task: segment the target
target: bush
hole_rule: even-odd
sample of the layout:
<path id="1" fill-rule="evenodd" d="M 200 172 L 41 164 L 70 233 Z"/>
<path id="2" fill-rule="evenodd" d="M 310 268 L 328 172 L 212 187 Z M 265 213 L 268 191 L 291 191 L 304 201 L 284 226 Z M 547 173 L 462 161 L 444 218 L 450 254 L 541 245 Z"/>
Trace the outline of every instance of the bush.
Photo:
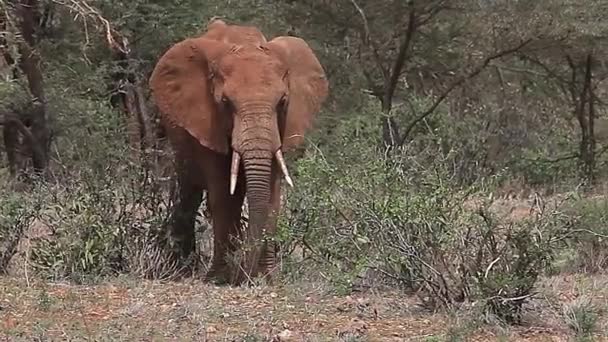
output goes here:
<path id="1" fill-rule="evenodd" d="M 608 265 L 608 200 L 602 197 L 579 198 L 570 201 L 565 209 L 565 211 L 570 218 L 572 227 L 566 240 L 568 249 L 564 249 L 563 255 L 568 258 L 561 266 L 566 270 L 579 272 L 600 272 L 605 270 Z"/>
<path id="2" fill-rule="evenodd" d="M 429 144 L 425 150 L 404 148 L 386 154 L 375 139 L 375 128 L 362 114 L 341 126 L 336 133 L 337 139 L 323 151 L 313 146 L 297 164 L 298 186 L 288 194 L 288 211 L 281 225 L 295 228 L 283 237 L 284 243 L 290 246 L 300 244 L 310 259 L 325 266 L 322 274 L 341 289 L 348 289 L 366 270 L 373 269 L 382 274 L 385 281 L 396 282 L 412 291 L 416 291 L 430 309 L 452 306 L 458 302 L 484 300 L 489 311 L 508 321 L 517 321 L 523 303 L 532 296 L 535 283 L 552 259 L 554 248 L 563 234 L 564 218 L 557 212 L 536 208 L 536 214 L 521 222 L 510 222 L 495 215 L 487 209 L 490 203 L 483 203 L 477 209 L 471 204 L 488 196 L 497 180 L 482 177 L 465 187 L 455 175 L 453 159 L 459 152 L 452 149 L 444 153 L 440 146 Z"/>
<path id="3" fill-rule="evenodd" d="M 464 245 L 461 254 L 465 254 L 468 249 L 470 257 L 476 256 L 477 260 L 473 265 L 475 272 L 471 272 L 478 292 L 477 296 L 483 299 L 491 313 L 495 314 L 508 322 L 519 322 L 521 318 L 522 305 L 531 297 L 537 280 L 550 265 L 554 257 L 554 252 L 565 232 L 564 217 L 557 212 L 546 212 L 542 210 L 529 219 L 519 222 L 509 224 L 498 220 L 489 218 L 486 213 L 479 212 L 484 221 L 483 228 L 468 238 L 473 242 L 468 246 Z"/>
<path id="4" fill-rule="evenodd" d="M 563 306 L 562 311 L 564 319 L 569 328 L 572 329 L 580 340 L 585 340 L 585 338 L 590 338 L 597 327 L 600 311 L 591 301 L 589 298 L 583 296 L 571 303 Z"/>
<path id="5" fill-rule="evenodd" d="M 125 174 L 119 175 L 108 170 L 105 176 L 81 178 L 69 191 L 61 186 L 49 186 L 39 185 L 37 191 L 41 193 L 39 217 L 54 233 L 52 238 L 44 241 L 35 248 L 32 254 L 32 265 L 39 273 L 49 277 L 79 280 L 114 274 L 121 272 L 131 272 L 141 276 L 164 277 L 168 275 L 165 268 L 176 265 L 161 257 L 160 240 L 162 228 L 166 217 L 166 206 L 164 195 L 155 191 L 148 185 L 142 182 L 136 169 L 127 168 Z M 150 264 L 150 259 L 157 263 L 153 269 Z"/>
<path id="6" fill-rule="evenodd" d="M 6 272 L 10 261 L 17 251 L 18 243 L 25 233 L 27 228 L 32 222 L 35 212 L 30 206 L 31 204 L 27 197 L 20 193 L 16 193 L 9 196 L 0 197 L 0 274 Z"/>
<path id="7" fill-rule="evenodd" d="M 526 219 L 513 222 L 491 211 L 491 195 L 500 179 L 474 174 L 472 160 L 462 160 L 482 146 L 476 143 L 461 150 L 462 139 L 454 139 L 448 144 L 441 136 L 431 135 L 401 148 L 385 151 L 378 137 L 378 123 L 369 118 L 378 116 L 376 107 L 371 107 L 335 126 L 330 139 L 325 139 L 322 147 L 312 144 L 292 169 L 298 186 L 286 194 L 287 207 L 280 219 L 277 239 L 280 243 L 286 276 L 313 278 L 317 276 L 330 281 L 339 291 L 348 292 L 359 282 L 369 279 L 370 270 L 377 274 L 373 280 L 397 285 L 418 294 L 428 309 L 452 307 L 464 302 L 481 301 L 488 312 L 512 322 L 518 321 L 522 306 L 531 296 L 537 279 L 551 263 L 558 243 L 602 244 L 599 233 L 575 240 L 567 228 L 576 223 L 579 231 L 596 231 L 604 217 L 600 209 L 575 208 L 575 220 L 555 210 L 537 205 Z M 134 160 L 126 144 L 124 125 L 115 112 L 88 101 L 72 100 L 58 110 L 59 142 L 53 168 L 57 183 L 37 184 L 30 194 L 23 194 L 25 201 L 8 198 L 0 199 L 0 206 L 19 210 L 2 209 L 11 226 L 25 225 L 33 216 L 46 223 L 54 233 L 53 238 L 38 244 L 32 252 L 32 265 L 39 274 L 53 278 L 85 279 L 125 272 L 144 277 L 168 278 L 180 271 L 164 249 L 163 228 L 171 205 L 167 189 L 157 176 L 138 160 Z M 448 130 L 436 134 L 456 134 Z"/>
<path id="8" fill-rule="evenodd" d="M 93 101 L 73 98 L 60 104 L 52 103 L 53 111 L 56 115 L 56 139 L 53 147 L 52 182 L 31 182 L 28 192 L 16 193 L 0 198 L 0 237 L 3 242 L 7 236 L 15 236 L 13 245 L 17 243 L 34 218 L 46 226 L 53 235 L 33 245 L 29 262 L 38 275 L 49 278 L 70 279 L 78 281 L 124 272 L 152 278 L 166 278 L 175 275 L 177 266 L 169 259 L 164 247 L 163 227 L 171 204 L 167 186 L 147 164 L 135 158 L 126 143 L 125 125 L 120 114 Z M 5 253 L 3 259 L 11 260 L 11 253 Z"/>

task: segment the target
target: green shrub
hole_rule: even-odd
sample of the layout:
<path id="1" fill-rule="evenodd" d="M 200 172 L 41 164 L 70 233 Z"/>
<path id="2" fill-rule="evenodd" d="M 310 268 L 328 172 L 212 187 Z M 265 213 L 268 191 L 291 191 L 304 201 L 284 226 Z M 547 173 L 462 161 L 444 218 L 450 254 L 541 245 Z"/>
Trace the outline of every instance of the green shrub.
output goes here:
<path id="1" fill-rule="evenodd" d="M 583 340 L 587 337 L 590 337 L 592 333 L 596 331 L 599 315 L 599 309 L 586 297 L 582 297 L 571 303 L 563 306 L 562 312 L 566 324 L 575 332 L 576 336 Z"/>
<path id="2" fill-rule="evenodd" d="M 31 252 L 31 266 L 38 275 L 49 278 L 71 279 L 79 281 L 122 272 L 127 272 L 155 278 L 166 278 L 174 274 L 176 265 L 169 260 L 162 246 L 162 233 L 170 201 L 166 186 L 154 172 L 135 158 L 126 143 L 127 137 L 123 117 L 117 112 L 97 102 L 74 97 L 60 103 L 51 101 L 50 106 L 55 117 L 55 138 L 53 150 L 50 182 L 33 182 L 27 191 L 0 198 L 0 238 L 4 241 L 6 234 L 19 235 L 14 232 L 27 229 L 32 218 L 37 218 L 53 232 L 51 237 L 36 242 Z"/>
<path id="3" fill-rule="evenodd" d="M 567 259 L 562 265 L 562 269 L 573 271 L 588 272 L 600 272 L 606 269 L 608 265 L 608 200 L 602 197 L 592 197 L 588 198 L 580 198 L 570 201 L 565 211 L 571 219 L 571 229 L 566 240 L 567 244 L 567 248 L 562 253 Z"/>
<path id="4" fill-rule="evenodd" d="M 124 272 L 141 268 L 141 265 L 134 265 L 134 261 L 142 262 L 141 256 L 134 256 L 149 246 L 160 231 L 166 215 L 161 196 L 139 183 L 137 169 L 127 169 L 124 174 L 107 171 L 106 176 L 102 177 L 96 172 L 94 177 L 88 176 L 78 178 L 69 189 L 61 185 L 38 185 L 36 190 L 40 195 L 38 199 L 41 208 L 37 216 L 54 232 L 52 238 L 41 241 L 32 252 L 32 265 L 40 275 L 55 278 L 68 278 L 79 280 Z"/>
<path id="5" fill-rule="evenodd" d="M 13 193 L 0 197 L 0 274 L 6 272 L 10 261 L 16 252 L 19 241 L 25 233 L 27 228 L 31 223 L 35 216 L 36 208 L 32 206 L 32 201 L 25 195 L 21 193 Z M 7 182 L 6 187 L 9 187 Z"/>
<path id="6" fill-rule="evenodd" d="M 473 278 L 478 292 L 477 296 L 483 299 L 491 313 L 510 323 L 520 321 L 523 304 L 534 295 L 534 288 L 537 280 L 550 265 L 554 257 L 554 252 L 561 238 L 565 235 L 563 218 L 558 211 L 545 213 L 541 212 L 526 220 L 512 224 L 507 224 L 488 217 L 486 213 L 481 215 L 484 220 L 484 227 L 475 235 L 470 237 L 473 242 L 470 247 L 476 255 L 478 261 L 484 259 L 482 263 L 476 265 L 476 271 Z"/>
<path id="7" fill-rule="evenodd" d="M 559 211 L 542 211 L 521 222 L 512 223 L 493 215 L 487 208 L 488 202 L 476 210 L 469 205 L 474 199 L 487 198 L 496 183 L 496 179 L 480 177 L 467 186 L 455 174 L 455 160 L 460 154 L 456 149 L 445 151 L 439 146 L 430 144 L 424 150 L 408 146 L 385 154 L 376 138 L 376 126 L 363 115 L 354 117 L 337 128 L 332 145 L 322 149 L 312 146 L 296 166 L 298 187 L 288 193 L 286 214 L 282 221 L 282 240 L 287 246 L 301 245 L 308 260 L 313 260 L 323 277 L 331 281 L 342 291 L 347 289 L 369 269 L 380 271 L 386 281 L 396 282 L 408 289 L 417 291 L 429 308 L 452 306 L 459 302 L 483 300 L 489 311 L 508 321 L 517 321 L 522 304 L 533 295 L 533 288 L 538 277 L 547 268 L 565 226 Z"/>

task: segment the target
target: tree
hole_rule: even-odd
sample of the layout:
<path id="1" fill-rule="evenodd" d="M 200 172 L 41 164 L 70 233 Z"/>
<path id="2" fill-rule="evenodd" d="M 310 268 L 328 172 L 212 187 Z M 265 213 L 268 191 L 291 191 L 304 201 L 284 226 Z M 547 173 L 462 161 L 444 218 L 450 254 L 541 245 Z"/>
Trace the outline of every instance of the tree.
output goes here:
<path id="1" fill-rule="evenodd" d="M 41 17 L 39 13 L 39 0 L 21 0 L 8 3 L 1 2 L 0 26 L 4 32 L 1 51 L 5 60 L 10 64 L 17 64 L 20 71 L 26 77 L 30 98 L 29 103 L 21 108 L 14 108 L 14 112 L 6 114 L 3 124 L 4 140 L 7 151 L 11 174 L 16 175 L 19 171 L 19 165 L 24 165 L 18 159 L 17 146 L 22 145 L 19 141 L 21 135 L 26 141 L 34 170 L 37 174 L 43 174 L 47 169 L 49 162 L 49 155 L 51 139 L 51 133 L 48 123 L 48 117 L 44 87 L 44 80 L 41 68 L 41 57 L 37 49 L 38 39 L 38 31 L 41 21 Z M 15 37 L 17 46 L 18 56 L 14 58 L 8 51 L 6 36 L 10 33 Z M 21 77 L 16 72 L 14 77 Z"/>
<path id="2" fill-rule="evenodd" d="M 602 59 L 608 52 L 608 27 L 603 20 L 608 13 L 608 6 L 603 2 L 598 0 L 590 1 L 584 8 L 569 0 L 552 0 L 536 6 L 532 9 L 534 13 L 552 18 L 551 25 L 545 28 L 545 38 L 536 42 L 533 47 L 521 52 L 520 58 L 528 64 L 538 69 L 542 78 L 553 83 L 559 91 L 554 94 L 569 106 L 572 117 L 579 123 L 579 142 L 578 153 L 574 155 L 579 158 L 581 165 L 581 177 L 593 185 L 596 178 L 596 157 L 608 147 L 598 150 L 595 129 L 595 124 L 605 103 L 602 99 L 602 85 L 608 77 L 608 67 Z M 532 76 L 538 77 L 538 73 Z"/>

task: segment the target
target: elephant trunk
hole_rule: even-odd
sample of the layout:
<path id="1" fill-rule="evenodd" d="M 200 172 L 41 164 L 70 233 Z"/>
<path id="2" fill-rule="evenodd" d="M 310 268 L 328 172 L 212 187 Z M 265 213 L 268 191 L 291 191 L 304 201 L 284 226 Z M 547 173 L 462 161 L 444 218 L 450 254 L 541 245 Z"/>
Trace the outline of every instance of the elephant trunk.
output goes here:
<path id="1" fill-rule="evenodd" d="M 264 157 L 254 157 L 248 156 L 248 153 L 244 153 L 243 157 L 246 181 L 246 192 L 249 208 L 249 224 L 244 241 L 244 247 L 246 251 L 244 254 L 245 259 L 242 263 L 244 270 L 248 275 L 255 276 L 260 259 L 263 246 L 264 233 L 267 232 L 270 211 L 271 195 L 271 179 L 272 157 L 271 153 L 263 153 L 269 155 Z"/>
<path id="2" fill-rule="evenodd" d="M 272 194 L 273 172 L 282 172 L 288 185 L 293 186 L 293 182 L 290 176 L 281 151 L 278 123 L 267 106 L 257 106 L 257 108 L 248 108 L 237 115 L 240 119 L 235 124 L 232 143 L 235 148 L 233 152 L 230 175 L 230 193 L 234 193 L 236 186 L 240 165 L 242 162 L 245 175 L 246 192 L 249 208 L 249 225 L 243 240 L 244 258 L 241 262 L 243 276 L 256 276 L 259 271 L 262 254 L 264 250 L 264 233 L 273 233 L 274 229 L 270 225 L 270 221 Z M 277 171 L 272 169 L 278 165 Z"/>
<path id="3" fill-rule="evenodd" d="M 240 119 L 235 124 L 232 144 L 236 147 L 232 158 L 230 188 L 231 193 L 233 193 L 237 180 L 240 162 L 243 166 L 245 177 L 246 193 L 249 209 L 249 220 L 248 229 L 244 232 L 243 245 L 244 251 L 241 262 L 243 276 L 249 276 L 253 277 L 257 275 L 260 261 L 264 246 L 264 235 L 269 229 L 269 219 L 271 207 L 271 185 L 274 155 L 280 146 L 280 142 L 277 122 L 268 107 L 259 104 L 254 107 L 247 108 L 237 115 Z"/>

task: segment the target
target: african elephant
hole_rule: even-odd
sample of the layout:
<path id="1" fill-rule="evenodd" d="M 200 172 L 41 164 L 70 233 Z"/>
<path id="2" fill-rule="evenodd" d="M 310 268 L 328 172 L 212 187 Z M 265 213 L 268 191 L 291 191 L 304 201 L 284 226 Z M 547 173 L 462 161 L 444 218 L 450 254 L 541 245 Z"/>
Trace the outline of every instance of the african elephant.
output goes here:
<path id="1" fill-rule="evenodd" d="M 266 237 L 275 232 L 280 206 L 281 178 L 293 186 L 283 154 L 301 145 L 305 133 L 312 127 L 313 119 L 328 95 L 329 87 L 324 70 L 312 50 L 304 40 L 295 37 L 281 36 L 268 41 L 256 27 L 229 25 L 221 20 L 213 20 L 201 36 L 184 40 L 171 47 L 159 60 L 149 80 L 153 98 L 161 113 L 161 119 L 175 156 L 179 195 L 171 215 L 169 234 L 176 247 L 176 254 L 183 259 L 191 255 L 195 248 L 194 229 L 195 214 L 202 201 L 202 194 L 206 189 L 214 235 L 214 250 L 211 268 L 205 277 L 209 280 L 238 284 L 249 278 L 264 276 L 270 277 L 275 266 L 276 246 Z M 241 208 L 246 196 L 249 208 L 249 225 L 243 232 L 240 228 Z M 240 264 L 232 268 L 225 257 L 240 250 Z"/>

